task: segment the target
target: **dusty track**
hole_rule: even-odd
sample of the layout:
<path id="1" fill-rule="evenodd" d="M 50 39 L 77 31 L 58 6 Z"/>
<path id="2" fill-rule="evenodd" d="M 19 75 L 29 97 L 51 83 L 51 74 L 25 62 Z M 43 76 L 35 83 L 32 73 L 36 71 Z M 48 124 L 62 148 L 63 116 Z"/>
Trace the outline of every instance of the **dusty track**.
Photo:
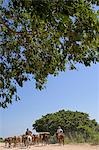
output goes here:
<path id="1" fill-rule="evenodd" d="M 61 146 L 57 144 L 45 145 L 47 146 L 43 145 L 44 146 L 40 145 L 37 145 L 29 147 L 30 148 L 21 147 L 11 148 L 13 147 L 9 148 L 7 148 L 3 145 L 5 144 L 0 144 L 0 150 L 11 150 L 9 149 L 14 150 L 99 150 L 99 145 L 95 146 L 92 146 L 88 144 L 68 144 L 63 146 L 62 144 Z"/>

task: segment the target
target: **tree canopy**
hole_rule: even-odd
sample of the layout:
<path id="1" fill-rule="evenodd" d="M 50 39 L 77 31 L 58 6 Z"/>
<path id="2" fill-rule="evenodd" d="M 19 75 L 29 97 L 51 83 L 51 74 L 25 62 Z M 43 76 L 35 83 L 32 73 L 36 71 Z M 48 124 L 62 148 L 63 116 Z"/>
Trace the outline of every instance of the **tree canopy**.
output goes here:
<path id="1" fill-rule="evenodd" d="M 12 99 L 18 100 L 19 98 L 17 94 L 17 86 L 22 87 L 25 81 L 29 80 L 31 77 L 35 80 L 36 88 L 41 90 L 44 86 L 47 80 L 48 75 L 52 75 L 56 76 L 60 71 L 65 71 L 66 67 L 69 66 L 69 69 L 76 69 L 76 63 L 80 63 L 86 65 L 84 66 L 89 66 L 93 63 L 99 62 L 98 31 L 98 11 L 93 10 L 93 6 L 97 6 L 99 1 L 97 0 L 51 0 L 9 0 L 7 6 L 3 0 L 0 9 L 0 107 L 6 108 L 9 103 L 12 103 Z"/>
<path id="2" fill-rule="evenodd" d="M 77 137 L 80 133 L 85 139 L 88 139 L 88 137 L 94 135 L 94 133 L 98 133 L 99 131 L 99 125 L 94 118 L 93 120 L 90 119 L 88 114 L 82 112 L 74 111 L 76 112 L 68 110 L 67 111 L 65 110 L 60 110 L 60 111 L 42 116 L 40 119 L 36 120 L 34 124 L 33 123 L 33 127 L 36 131 L 41 132 L 47 131 L 51 133 L 51 135 L 54 135 L 56 133 L 58 126 L 62 126 L 61 127 L 64 131 L 65 135 L 69 137 L 70 139 L 70 136 L 74 136 L 73 137 L 77 135 Z"/>

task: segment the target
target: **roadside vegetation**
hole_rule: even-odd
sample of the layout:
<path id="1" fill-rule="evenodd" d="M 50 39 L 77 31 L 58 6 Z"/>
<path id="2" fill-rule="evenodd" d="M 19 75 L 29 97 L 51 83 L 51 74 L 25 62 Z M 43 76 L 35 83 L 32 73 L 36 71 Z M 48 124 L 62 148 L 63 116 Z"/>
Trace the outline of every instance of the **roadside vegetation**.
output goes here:
<path id="1" fill-rule="evenodd" d="M 0 138 L 0 143 L 3 142 L 4 142 L 4 140 L 1 136 Z"/>
<path id="2" fill-rule="evenodd" d="M 59 111 L 54 113 L 48 114 L 37 120 L 35 122 L 33 125 L 33 128 L 36 129 L 37 132 L 42 132 L 46 131 L 50 132 L 51 136 L 50 137 L 50 143 L 54 143 L 53 144 L 57 142 L 55 134 L 58 126 L 60 125 L 64 131 L 65 137 L 65 143 L 86 143 L 95 144 L 93 145 L 99 144 L 99 125 L 96 121 L 95 119 L 91 120 L 88 114 L 81 112 L 75 111 L 77 112 L 61 110 Z"/>

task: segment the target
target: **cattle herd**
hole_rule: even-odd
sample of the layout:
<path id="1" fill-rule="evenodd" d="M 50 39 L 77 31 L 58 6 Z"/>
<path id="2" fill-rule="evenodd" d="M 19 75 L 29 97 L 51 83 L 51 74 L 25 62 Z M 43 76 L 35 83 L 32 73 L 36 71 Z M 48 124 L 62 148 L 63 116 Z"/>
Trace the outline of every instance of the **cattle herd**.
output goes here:
<path id="1" fill-rule="evenodd" d="M 44 144 L 49 144 L 50 133 L 48 132 L 41 132 L 38 134 L 32 134 L 28 135 L 24 134 L 19 136 L 9 137 L 8 137 L 4 139 L 5 145 L 6 147 L 10 147 L 23 146 L 27 147 L 31 145 L 37 144 L 41 144 L 39 143 Z"/>

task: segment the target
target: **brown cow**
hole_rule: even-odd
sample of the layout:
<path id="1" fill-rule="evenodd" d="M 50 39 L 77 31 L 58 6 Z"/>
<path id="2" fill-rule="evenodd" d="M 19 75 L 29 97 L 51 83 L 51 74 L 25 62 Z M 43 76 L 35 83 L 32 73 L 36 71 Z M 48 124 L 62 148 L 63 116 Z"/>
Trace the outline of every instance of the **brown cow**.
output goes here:
<path id="1" fill-rule="evenodd" d="M 33 134 L 32 137 L 33 144 L 39 144 L 40 143 L 45 144 L 49 144 L 49 140 L 50 134 L 49 132 L 40 132 L 37 134 Z"/>
<path id="2" fill-rule="evenodd" d="M 4 139 L 5 145 L 7 148 L 7 145 L 10 149 L 12 141 L 12 137 L 8 137 Z"/>
<path id="3" fill-rule="evenodd" d="M 50 133 L 48 132 L 39 132 L 40 142 L 43 144 L 49 144 Z"/>
<path id="4" fill-rule="evenodd" d="M 33 134 L 32 136 L 32 140 L 33 144 L 39 144 L 40 140 L 40 138 L 39 134 Z"/>
<path id="5" fill-rule="evenodd" d="M 12 139 L 12 141 L 14 145 L 15 148 L 18 144 L 21 145 L 22 143 L 22 136 L 14 136 Z"/>
<path id="6" fill-rule="evenodd" d="M 20 136 L 13 136 L 15 137 L 11 137 L 5 138 L 4 142 L 5 140 L 5 146 L 12 147 L 10 146 L 16 147 L 18 145 L 16 144 L 21 144 L 22 142 L 22 137 Z"/>

